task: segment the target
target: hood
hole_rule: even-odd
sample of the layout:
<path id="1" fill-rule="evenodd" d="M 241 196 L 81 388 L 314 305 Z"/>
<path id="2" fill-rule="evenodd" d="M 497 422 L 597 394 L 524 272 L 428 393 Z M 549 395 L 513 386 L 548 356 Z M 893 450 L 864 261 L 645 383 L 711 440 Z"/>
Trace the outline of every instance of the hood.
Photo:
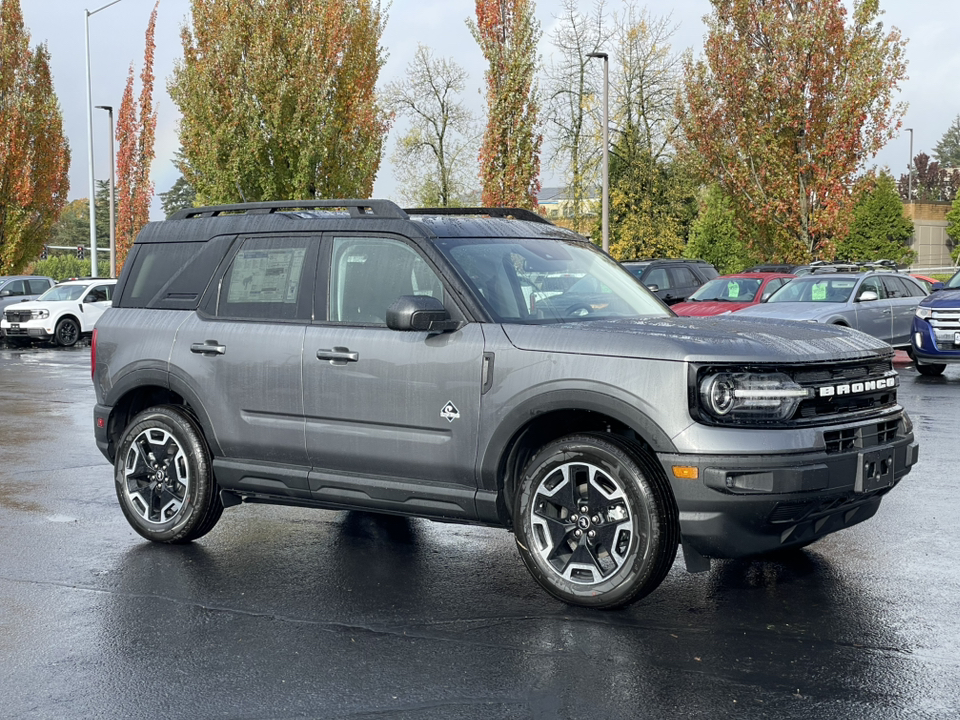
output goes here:
<path id="1" fill-rule="evenodd" d="M 764 363 L 837 361 L 891 355 L 893 350 L 886 343 L 863 333 L 853 332 L 846 328 L 783 320 L 764 320 L 742 317 L 738 314 L 708 317 L 665 317 L 630 320 L 607 320 L 585 321 L 560 325 L 502 325 L 507 336 L 518 349 L 552 353 L 626 357 L 695 362 L 737 362 Z"/>
<path id="2" fill-rule="evenodd" d="M 718 315 L 737 311 L 750 306 L 752 303 L 721 301 L 689 301 L 672 305 L 671 309 L 679 315 L 684 316 L 707 316 Z"/>
<path id="3" fill-rule="evenodd" d="M 3 306 L 2 312 L 17 310 L 25 310 L 44 309 L 48 307 L 48 303 L 39 303 L 35 301 L 22 301 L 20 302 L 14 302 Z"/>
<path id="4" fill-rule="evenodd" d="M 938 291 L 929 295 L 920 302 L 920 306 L 934 308 L 960 308 L 960 289 L 947 289 Z"/>
<path id="5" fill-rule="evenodd" d="M 769 319 L 777 318 L 800 321 L 809 321 L 831 316 L 849 309 L 847 305 L 843 303 L 805 302 L 780 302 L 778 303 L 763 303 L 750 306 L 738 312 L 738 317 L 753 317 Z"/>

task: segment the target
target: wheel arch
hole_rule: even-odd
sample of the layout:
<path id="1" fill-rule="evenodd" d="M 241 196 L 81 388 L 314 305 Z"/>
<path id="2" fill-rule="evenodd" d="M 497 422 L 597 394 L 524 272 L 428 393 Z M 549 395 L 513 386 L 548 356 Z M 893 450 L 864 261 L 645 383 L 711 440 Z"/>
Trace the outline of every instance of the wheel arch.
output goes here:
<path id="1" fill-rule="evenodd" d="M 497 515 L 501 523 L 508 526 L 512 524 L 512 507 L 518 479 L 527 462 L 545 444 L 569 434 L 587 432 L 611 434 L 637 445 L 651 454 L 677 452 L 673 442 L 652 419 L 635 406 L 621 399 L 592 391 L 564 390 L 547 393 L 519 405 L 510 412 L 495 431 L 482 456 L 480 470 L 482 488 L 495 489 L 497 500 Z"/>
<path id="2" fill-rule="evenodd" d="M 206 442 L 212 455 L 221 453 L 207 414 L 197 395 L 180 383 L 175 384 L 168 381 L 166 373 L 155 369 L 144 368 L 139 371 L 128 374 L 114 385 L 106 402 L 111 408 L 110 417 L 107 430 L 108 440 L 108 458 L 112 463 L 115 459 L 115 452 L 123 432 L 133 418 L 141 411 L 157 405 L 172 405 L 182 408 L 191 415 L 198 425 L 202 436 Z"/>

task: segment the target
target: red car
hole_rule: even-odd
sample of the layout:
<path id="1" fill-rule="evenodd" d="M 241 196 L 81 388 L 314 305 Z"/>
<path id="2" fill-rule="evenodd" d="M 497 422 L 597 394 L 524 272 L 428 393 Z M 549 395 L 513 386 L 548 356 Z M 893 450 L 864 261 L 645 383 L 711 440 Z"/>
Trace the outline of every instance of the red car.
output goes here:
<path id="1" fill-rule="evenodd" d="M 763 301 L 796 275 L 785 273 L 739 273 L 718 277 L 704 284 L 683 302 L 670 307 L 680 316 L 707 316 L 736 311 Z"/>

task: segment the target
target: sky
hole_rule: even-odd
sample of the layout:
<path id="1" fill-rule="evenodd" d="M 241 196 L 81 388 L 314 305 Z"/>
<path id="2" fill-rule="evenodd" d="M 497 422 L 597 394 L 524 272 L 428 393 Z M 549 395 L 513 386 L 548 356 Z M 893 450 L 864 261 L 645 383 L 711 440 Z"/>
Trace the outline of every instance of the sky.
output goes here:
<path id="1" fill-rule="evenodd" d="M 122 0 L 110 6 L 110 0 L 21 0 L 25 26 L 31 36 L 31 46 L 45 42 L 51 55 L 51 69 L 72 154 L 69 199 L 89 197 L 89 183 L 85 35 L 86 10 L 95 13 L 89 16 L 92 105 L 112 105 L 117 113 L 131 62 L 137 83 L 143 61 L 145 31 L 155 0 Z M 913 128 L 913 151 L 930 153 L 960 111 L 960 95 L 955 91 L 960 73 L 960 45 L 956 43 L 960 22 L 957 0 L 880 0 L 885 26 L 896 26 L 907 40 L 908 79 L 902 83 L 898 100 L 909 103 L 902 127 Z M 466 99 L 478 117 L 482 114 L 485 61 L 465 22 L 474 12 L 474 0 L 393 0 L 387 11 L 387 21 L 381 41 L 388 59 L 380 74 L 380 85 L 402 77 L 419 44 L 427 45 L 435 56 L 453 59 L 470 74 Z M 180 30 L 189 17 L 190 0 L 159 0 L 156 34 L 154 98 L 158 109 L 156 156 L 150 173 L 157 193 L 168 191 L 180 174 L 171 163 L 179 144 L 177 132 L 178 113 L 165 88 L 182 53 Z M 676 0 L 646 5 L 653 14 L 668 15 L 677 28 L 672 39 L 676 50 L 691 48 L 696 56 L 701 53 L 705 28 L 702 18 L 710 12 L 710 0 Z M 107 112 L 94 109 L 93 121 L 94 172 L 98 179 L 109 179 L 109 122 Z M 896 177 L 905 172 L 910 156 L 910 135 L 904 129 L 873 160 L 874 165 L 890 168 Z M 396 199 L 397 184 L 389 158 L 402 124 L 392 128 L 374 188 L 374 197 Z M 549 56 L 549 42 L 560 8 L 560 0 L 539 1 L 535 10 L 543 32 L 541 56 Z M 160 200 L 156 196 L 151 208 L 151 219 L 162 219 Z M 544 186 L 560 183 L 546 170 L 541 178 Z M 615 12 L 623 6 L 622 0 L 607 0 L 607 8 Z M 580 0 L 581 11 L 590 12 L 593 0 Z"/>

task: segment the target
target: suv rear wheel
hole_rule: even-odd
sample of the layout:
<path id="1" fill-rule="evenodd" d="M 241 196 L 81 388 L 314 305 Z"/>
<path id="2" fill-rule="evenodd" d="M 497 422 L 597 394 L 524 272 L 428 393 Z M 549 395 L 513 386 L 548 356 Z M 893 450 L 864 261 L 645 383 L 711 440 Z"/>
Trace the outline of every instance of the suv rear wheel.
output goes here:
<path id="1" fill-rule="evenodd" d="M 194 420 L 182 409 L 172 406 L 157 406 L 141 412 L 128 425 L 121 440 L 115 463 L 116 490 L 121 507 L 129 523 L 141 535 L 151 541 L 169 543 L 187 543 L 204 535 L 214 527 L 224 509 L 212 474 L 209 450 Z"/>
<path id="2" fill-rule="evenodd" d="M 663 580 L 675 560 L 680 537 L 678 512 L 666 479 L 649 457 L 640 449 L 613 436 L 585 434 L 568 436 L 544 446 L 526 466 L 515 502 L 515 531 L 519 551 L 529 571 L 548 592 L 567 603 L 597 608 L 615 608 L 633 602 L 653 591 Z"/>

